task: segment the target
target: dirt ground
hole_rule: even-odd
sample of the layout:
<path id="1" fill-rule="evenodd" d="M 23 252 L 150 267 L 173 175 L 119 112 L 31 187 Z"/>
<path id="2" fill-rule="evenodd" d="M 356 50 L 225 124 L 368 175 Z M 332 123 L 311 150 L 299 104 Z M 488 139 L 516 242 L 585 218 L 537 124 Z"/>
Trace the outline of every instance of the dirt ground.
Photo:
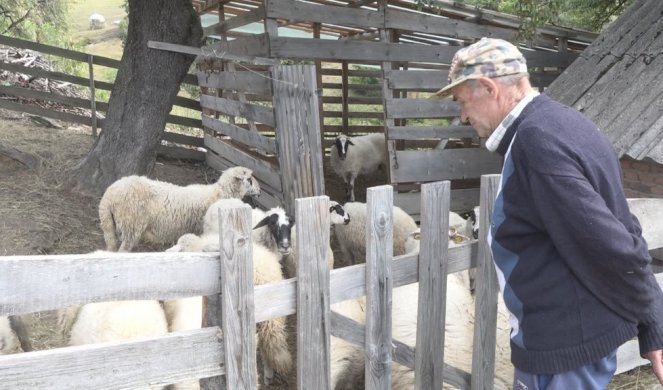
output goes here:
<path id="1" fill-rule="evenodd" d="M 87 253 L 105 247 L 98 223 L 97 206 L 98 199 L 84 198 L 68 192 L 61 187 L 68 170 L 87 153 L 93 142 L 88 128 L 64 124 L 62 129 L 45 127 L 15 113 L 0 110 L 0 143 L 38 156 L 41 162 L 39 167 L 31 169 L 0 154 L 0 256 L 19 255 Z M 219 174 L 204 165 L 178 161 L 158 161 L 154 174 L 156 178 L 182 185 L 193 183 L 208 183 L 216 180 Z M 65 341 L 55 330 L 53 313 L 45 312 L 24 316 L 30 327 L 34 349 L 44 349 L 64 345 Z M 608 389 L 616 390 L 657 389 L 656 380 L 648 366 L 617 376 Z M 326 191 L 332 200 L 343 201 L 344 190 L 342 181 L 325 168 Z M 385 177 L 378 176 L 367 179 L 359 179 L 357 183 L 357 200 L 365 202 L 365 187 L 382 184 Z M 289 378 L 280 378 L 280 385 L 262 387 L 269 390 L 283 390 L 297 388 L 294 373 Z M 293 335 L 291 343 L 294 352 L 295 344 Z M 294 326 L 291 318 L 290 327 Z"/>

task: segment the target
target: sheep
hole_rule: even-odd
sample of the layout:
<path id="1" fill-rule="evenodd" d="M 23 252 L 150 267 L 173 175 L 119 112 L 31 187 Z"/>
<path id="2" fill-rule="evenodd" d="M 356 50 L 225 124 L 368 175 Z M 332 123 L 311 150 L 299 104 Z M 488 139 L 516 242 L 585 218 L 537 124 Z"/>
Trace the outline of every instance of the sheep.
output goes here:
<path id="1" fill-rule="evenodd" d="M 447 275 L 446 311 L 445 320 L 445 344 L 444 353 L 445 363 L 461 369 L 467 372 L 471 372 L 471 359 L 473 347 L 474 317 L 475 300 L 469 289 L 469 280 L 465 271 Z M 417 315 L 418 305 L 418 282 L 394 289 L 392 295 L 392 337 L 411 346 L 416 344 Z M 498 305 L 498 314 L 496 340 L 495 381 L 495 388 L 507 389 L 511 387 L 513 382 L 513 367 L 510 361 L 510 330 L 508 314 L 501 299 Z M 392 389 L 411 389 L 414 385 L 414 370 L 394 363 L 392 382 Z"/>
<path id="2" fill-rule="evenodd" d="M 292 249 L 291 233 L 294 228 L 295 221 L 280 207 L 274 207 L 267 211 L 263 212 L 254 209 L 252 216 L 252 220 L 254 224 L 252 239 L 256 242 L 274 251 L 278 251 L 283 256 L 290 254 Z"/>
<path id="3" fill-rule="evenodd" d="M 448 274 L 447 281 L 444 359 L 446 363 L 470 373 L 473 345 L 474 319 L 475 300 L 469 290 L 469 281 L 465 272 Z M 392 338 L 411 346 L 416 346 L 417 315 L 418 309 L 418 282 L 396 288 L 392 291 Z M 506 389 L 512 387 L 514 369 L 510 361 L 510 327 L 508 321 L 508 313 L 501 299 L 498 303 L 498 315 L 496 337 L 495 388 Z M 362 388 L 364 369 L 363 351 L 356 350 L 358 355 L 349 358 L 353 367 L 349 366 L 343 367 L 346 371 L 340 375 L 349 378 L 349 388 Z M 414 389 L 415 382 L 413 369 L 394 363 L 392 367 L 392 390 Z M 444 389 L 454 388 L 445 383 Z"/>
<path id="4" fill-rule="evenodd" d="M 458 214 L 454 212 L 450 212 L 449 219 L 449 246 L 453 247 L 464 242 L 470 241 L 473 233 L 473 225 L 471 220 L 466 220 Z M 420 243 L 420 228 L 417 228 L 409 234 L 404 245 L 406 254 L 415 253 L 419 253 Z"/>
<path id="5" fill-rule="evenodd" d="M 90 303 L 82 306 L 76 319 L 71 328 L 71 333 L 69 341 L 69 345 L 73 346 L 105 342 L 112 342 L 132 340 L 142 338 L 167 335 L 168 329 L 164 312 L 158 301 L 154 300 L 136 300 L 134 301 L 117 301 Z M 174 388 L 193 390 L 198 388 L 198 380 L 193 383 L 188 383 Z M 168 387 L 154 387 L 160 389 L 164 389 Z"/>
<path id="6" fill-rule="evenodd" d="M 267 381 L 271 380 L 273 370 L 281 374 L 290 372 L 294 361 L 288 348 L 285 318 L 281 317 L 262 322 L 257 327 L 258 348 L 262 357 Z M 171 331 L 200 328 L 202 324 L 202 297 L 194 297 L 175 301 L 165 302 L 164 305 Z M 253 280 L 255 285 L 264 284 L 283 280 L 280 262 L 280 256 L 273 251 L 253 241 L 252 245 L 253 271 Z M 218 232 L 201 236 L 187 234 L 179 238 L 177 246 L 168 250 L 184 252 L 211 251 L 217 252 L 220 248 L 218 237 Z"/>
<path id="7" fill-rule="evenodd" d="M 349 224 L 345 225 L 336 225 L 334 229 L 335 238 L 343 255 L 343 260 L 335 266 L 350 265 L 365 261 L 366 251 L 365 245 L 366 239 L 367 207 L 365 203 L 355 202 L 348 202 L 343 206 L 346 212 L 350 214 L 352 218 Z M 417 225 L 413 218 L 400 208 L 394 205 L 393 210 L 393 255 L 398 256 L 406 254 L 405 244 L 409 235 L 417 229 Z"/>
<path id="8" fill-rule="evenodd" d="M 346 212 L 344 208 L 337 201 L 330 201 L 330 235 L 336 225 L 346 225 L 350 223 L 350 214 Z M 298 256 L 294 253 L 284 254 L 283 260 L 286 278 L 292 278 L 297 276 L 297 272 Z M 331 235 L 330 238 L 330 242 L 327 253 L 327 263 L 330 270 L 334 268 L 334 255 L 331 246 Z M 294 225 L 291 229 L 291 237 L 292 247 L 296 248 L 297 237 Z"/>
<path id="9" fill-rule="evenodd" d="M 346 188 L 346 201 L 355 201 L 354 183 L 358 175 L 367 175 L 373 173 L 380 167 L 386 167 L 387 156 L 385 138 L 384 134 L 370 134 L 362 136 L 352 137 L 341 135 L 336 137 L 335 142 L 330 149 L 330 163 L 333 170 L 337 175 L 343 178 Z"/>
<path id="10" fill-rule="evenodd" d="M 233 167 L 224 171 L 216 183 L 207 185 L 195 184 L 182 187 L 170 183 L 149 179 L 143 176 L 131 176 L 122 178 L 108 187 L 100 201 L 99 208 L 100 224 L 108 251 L 118 251 L 118 235 L 121 240 L 119 251 L 129 251 L 142 240 L 160 244 L 171 244 L 186 233 L 202 233 L 203 217 L 209 206 L 219 198 L 241 198 L 245 195 L 256 196 L 260 195 L 260 187 L 251 170 L 243 167 Z"/>
<path id="11" fill-rule="evenodd" d="M 17 335 L 15 334 L 11 325 L 9 317 L 5 316 L 0 316 L 0 355 L 5 354 L 9 354 L 14 352 L 18 350 L 19 345 L 19 341 Z"/>

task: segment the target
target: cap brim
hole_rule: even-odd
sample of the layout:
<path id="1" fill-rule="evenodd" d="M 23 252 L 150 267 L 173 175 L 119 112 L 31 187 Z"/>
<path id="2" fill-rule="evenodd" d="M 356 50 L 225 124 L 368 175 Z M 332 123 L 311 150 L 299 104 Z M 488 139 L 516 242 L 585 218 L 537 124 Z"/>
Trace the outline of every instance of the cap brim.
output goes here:
<path id="1" fill-rule="evenodd" d="M 461 77 L 459 78 L 453 82 L 442 88 L 433 94 L 433 96 L 438 97 L 444 97 L 450 95 L 453 88 L 464 82 L 468 80 L 468 78 L 466 77 Z"/>

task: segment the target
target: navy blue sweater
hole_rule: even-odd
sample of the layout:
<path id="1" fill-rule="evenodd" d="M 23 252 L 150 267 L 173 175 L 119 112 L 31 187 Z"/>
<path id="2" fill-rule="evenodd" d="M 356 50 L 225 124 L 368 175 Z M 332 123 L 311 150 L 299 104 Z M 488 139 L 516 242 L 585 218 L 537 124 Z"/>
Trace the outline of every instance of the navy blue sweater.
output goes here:
<path id="1" fill-rule="evenodd" d="M 513 365 L 526 372 L 544 374 L 560 373 L 594 362 L 607 355 L 624 342 L 638 335 L 641 353 L 663 348 L 663 295 L 655 280 L 650 265 L 651 260 L 636 217 L 630 213 L 623 191 L 620 166 L 612 145 L 594 124 L 582 114 L 539 94 L 506 131 L 497 151 L 505 157 L 502 181 L 494 211 L 490 242 L 507 306 L 516 319 L 511 341 Z"/>

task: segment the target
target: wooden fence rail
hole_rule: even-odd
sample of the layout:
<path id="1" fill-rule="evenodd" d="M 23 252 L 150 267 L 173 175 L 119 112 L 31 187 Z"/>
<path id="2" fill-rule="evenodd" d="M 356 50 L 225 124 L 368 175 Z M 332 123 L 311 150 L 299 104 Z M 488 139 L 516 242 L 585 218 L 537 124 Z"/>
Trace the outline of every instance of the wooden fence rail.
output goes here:
<path id="1" fill-rule="evenodd" d="M 495 274 L 484 230 L 480 230 L 480 241 L 448 249 L 449 181 L 422 185 L 422 237 L 420 253 L 392 258 L 393 223 L 392 218 L 393 190 L 389 185 L 369 189 L 366 231 L 367 263 L 328 271 L 325 260 L 329 241 L 329 205 L 327 196 L 296 199 L 298 278 L 254 287 L 252 282 L 251 213 L 248 206 L 220 209 L 220 253 L 97 253 L 81 255 L 0 256 L 0 316 L 21 314 L 93 302 L 142 299 L 163 300 L 203 295 L 210 297 L 206 328 L 170 333 L 165 336 L 122 342 L 104 343 L 0 356 L 0 374 L 4 387 L 18 390 L 55 388 L 82 389 L 119 389 L 157 386 L 200 378 L 217 378 L 203 381 L 204 389 L 220 388 L 222 375 L 230 389 L 255 389 L 257 381 L 256 372 L 255 331 L 257 322 L 297 313 L 297 353 L 298 389 L 330 389 L 330 336 L 340 337 L 364 350 L 366 389 L 390 388 L 392 364 L 398 363 L 415 370 L 416 389 L 438 388 L 443 381 L 463 389 L 493 389 L 497 288 Z M 446 294 L 446 274 L 477 267 L 474 346 L 471 374 L 443 363 L 443 355 Z M 416 346 L 409 346 L 391 338 L 391 297 L 393 287 L 419 282 L 419 303 Z M 331 311 L 331 304 L 366 295 L 366 324 L 362 325 Z M 482 176 L 480 227 L 490 226 L 490 217 L 499 175 Z M 618 372 L 643 364 L 637 353 L 637 342 L 631 342 L 620 348 Z"/>
<path id="2" fill-rule="evenodd" d="M 74 84 L 89 90 L 89 99 L 64 96 L 54 92 L 45 92 L 14 86 L 3 86 L 0 90 L 0 94 L 17 97 L 57 103 L 76 109 L 91 110 L 89 115 L 74 114 L 41 107 L 22 104 L 0 99 L 0 108 L 24 112 L 35 115 L 91 126 L 95 137 L 97 127 L 103 127 L 103 119 L 97 119 L 97 113 L 106 113 L 109 103 L 96 100 L 96 90 L 111 91 L 114 84 L 110 82 L 95 80 L 93 64 L 118 70 L 120 61 L 113 59 L 61 48 L 11 37 L 0 35 L 0 45 L 31 50 L 87 64 L 88 77 L 82 77 L 60 72 L 27 67 L 20 64 L 13 64 L 0 61 L 0 70 L 6 70 L 12 72 Z M 170 124 L 198 129 L 202 128 L 201 118 L 191 118 L 173 114 L 168 114 L 166 122 Z M 158 153 L 177 157 L 204 160 L 204 154 L 193 149 L 177 150 L 179 148 L 160 148 Z M 202 108 L 197 100 L 180 96 L 175 96 L 172 105 L 200 112 Z M 163 136 L 164 140 L 190 146 L 199 147 L 203 145 L 202 141 L 177 137 L 177 133 L 171 133 L 166 131 Z M 189 74 L 185 77 L 183 84 L 198 86 L 196 75 Z"/>

